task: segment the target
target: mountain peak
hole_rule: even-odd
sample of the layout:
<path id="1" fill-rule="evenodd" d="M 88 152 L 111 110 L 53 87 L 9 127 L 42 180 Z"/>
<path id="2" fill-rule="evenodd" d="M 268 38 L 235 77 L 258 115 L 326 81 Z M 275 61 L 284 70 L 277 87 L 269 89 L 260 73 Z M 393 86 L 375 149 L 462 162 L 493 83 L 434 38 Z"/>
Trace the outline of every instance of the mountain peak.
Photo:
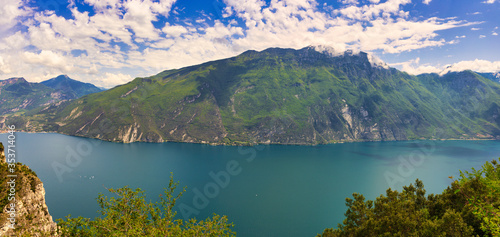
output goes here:
<path id="1" fill-rule="evenodd" d="M 51 88 L 65 92 L 71 99 L 78 98 L 87 94 L 103 91 L 92 84 L 82 82 L 72 79 L 66 75 L 60 75 L 56 77 L 42 82 L 40 83 Z"/>
<path id="2" fill-rule="evenodd" d="M 40 83 L 44 84 L 57 83 L 71 81 L 75 81 L 65 74 L 61 75 L 60 75 L 56 77 L 52 78 L 42 82 Z"/>
<path id="3" fill-rule="evenodd" d="M 4 80 L 0 80 L 0 86 L 12 84 L 19 83 L 29 83 L 22 77 L 15 77 L 13 78 L 6 79 Z"/>
<path id="4" fill-rule="evenodd" d="M 68 78 L 70 77 L 65 74 L 61 75 L 60 75 L 52 79 L 61 80 L 74 80 L 70 78 Z"/>

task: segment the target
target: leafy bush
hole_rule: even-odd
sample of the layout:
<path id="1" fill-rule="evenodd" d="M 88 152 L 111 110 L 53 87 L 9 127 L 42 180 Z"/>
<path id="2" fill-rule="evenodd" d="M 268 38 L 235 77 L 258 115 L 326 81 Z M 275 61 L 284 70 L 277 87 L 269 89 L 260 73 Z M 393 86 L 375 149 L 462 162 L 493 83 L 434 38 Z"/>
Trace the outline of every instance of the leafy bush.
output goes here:
<path id="1" fill-rule="evenodd" d="M 160 201 L 154 203 L 145 201 L 144 191 L 139 189 L 133 190 L 127 187 L 116 189 L 107 189 L 118 197 L 108 197 L 100 194 L 97 200 L 101 208 L 100 212 L 100 216 L 92 220 L 88 218 L 78 217 L 74 219 L 67 215 L 66 220 L 59 219 L 59 236 L 78 236 L 82 237 L 91 236 L 200 236 L 235 236 L 235 234 L 230 228 L 234 225 L 228 222 L 227 217 L 214 214 L 211 218 L 200 221 L 193 219 L 186 221 L 175 219 L 176 214 L 173 210 L 177 200 L 185 190 L 176 195 L 173 194 L 179 182 L 174 183 L 172 176 L 168 188 L 165 188 L 164 195 L 160 195 Z"/>
<path id="2" fill-rule="evenodd" d="M 487 163 L 479 170 L 472 169 L 472 172 L 461 172 L 460 180 L 455 180 L 442 194 L 425 196 L 426 191 L 421 180 L 416 180 L 415 185 L 405 186 L 401 192 L 388 189 L 385 196 L 381 195 L 374 201 L 370 200 L 366 201 L 363 195 L 354 193 L 352 198 L 346 198 L 346 205 L 348 209 L 345 214 L 346 218 L 336 229 L 329 228 L 324 230 L 323 234 L 318 236 L 328 237 L 337 236 L 500 236 L 500 165 L 494 160 Z"/>

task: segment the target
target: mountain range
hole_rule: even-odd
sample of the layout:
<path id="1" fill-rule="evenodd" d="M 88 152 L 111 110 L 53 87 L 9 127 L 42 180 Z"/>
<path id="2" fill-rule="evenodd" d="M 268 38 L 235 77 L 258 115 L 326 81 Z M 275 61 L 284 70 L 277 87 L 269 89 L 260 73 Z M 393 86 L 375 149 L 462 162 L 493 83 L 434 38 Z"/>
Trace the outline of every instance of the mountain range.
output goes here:
<path id="1" fill-rule="evenodd" d="M 21 116 L 10 116 L 5 123 L 14 123 L 26 131 L 41 132 L 55 132 L 119 142 L 162 142 L 166 141 L 223 144 L 253 144 L 262 143 L 285 144 L 319 144 L 349 141 L 430 139 L 500 139 L 500 84 L 472 71 L 451 72 L 444 75 L 434 74 L 410 75 L 390 67 L 363 52 L 340 52 L 324 47 L 307 47 L 299 50 L 292 49 L 272 48 L 262 51 L 247 51 L 238 56 L 174 70 L 167 70 L 151 77 L 137 78 L 128 83 L 100 93 L 89 94 L 78 99 L 43 106 L 34 109 Z"/>
<path id="2" fill-rule="evenodd" d="M 46 105 L 66 100 L 76 99 L 88 94 L 103 91 L 92 84 L 74 80 L 65 75 L 60 75 L 60 76 L 38 83 L 27 82 L 24 78 L 12 78 L 5 80 L 0 80 L 0 115 L 4 115 L 14 113 L 20 114 L 27 111 Z"/>

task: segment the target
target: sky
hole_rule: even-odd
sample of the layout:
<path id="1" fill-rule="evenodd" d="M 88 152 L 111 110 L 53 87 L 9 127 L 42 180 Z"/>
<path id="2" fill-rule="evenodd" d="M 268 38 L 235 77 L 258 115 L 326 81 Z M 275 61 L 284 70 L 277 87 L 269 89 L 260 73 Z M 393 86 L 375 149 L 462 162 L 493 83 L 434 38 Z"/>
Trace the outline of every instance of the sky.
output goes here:
<path id="1" fill-rule="evenodd" d="M 309 46 L 328 46 L 340 51 L 351 49 L 367 52 L 379 58 L 391 66 L 415 75 L 422 73 L 469 70 L 481 72 L 499 72 L 500 66 L 500 0 L 165 0 L 0 0 L 0 79 L 23 77 L 29 81 L 40 82 L 64 73 L 74 79 L 108 88 L 131 81 L 136 77 L 151 76 L 162 71 L 235 56 L 247 50 L 262 50 L 272 47 L 291 48 L 298 49 Z"/>

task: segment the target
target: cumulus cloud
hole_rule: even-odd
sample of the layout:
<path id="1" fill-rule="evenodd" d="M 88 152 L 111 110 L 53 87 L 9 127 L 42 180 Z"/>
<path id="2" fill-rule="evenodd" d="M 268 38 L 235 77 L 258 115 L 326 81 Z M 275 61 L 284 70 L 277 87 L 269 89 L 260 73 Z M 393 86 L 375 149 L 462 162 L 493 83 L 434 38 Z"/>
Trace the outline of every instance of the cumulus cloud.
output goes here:
<path id="1" fill-rule="evenodd" d="M 104 74 L 89 80 L 83 78 L 79 80 L 88 81 L 97 86 L 106 88 L 108 89 L 117 85 L 125 84 L 133 79 L 130 75 L 126 74 L 105 72 Z"/>
<path id="2" fill-rule="evenodd" d="M 26 7 L 23 0 L 0 0 L 0 29 L 9 29 L 12 33 L 0 35 L 0 77 L 8 77 L 23 71 L 23 76 L 40 80 L 63 73 L 106 87 L 123 83 L 132 79 L 131 75 L 147 76 L 166 69 L 176 68 L 233 56 L 249 49 L 262 50 L 271 47 L 301 48 L 310 45 L 327 45 L 341 51 L 348 48 L 357 50 L 372 51 L 393 54 L 457 43 L 456 39 L 448 40 L 438 35 L 439 31 L 478 24 L 459 20 L 455 18 L 418 18 L 403 10 L 403 6 L 411 4 L 411 0 L 371 0 L 367 1 L 339 0 L 343 4 L 340 8 L 327 11 L 314 0 L 273 0 L 269 2 L 261 0 L 223 0 L 224 5 L 220 9 L 221 18 L 214 20 L 208 14 L 194 20 L 169 21 L 158 27 L 158 18 L 180 17 L 171 10 L 176 0 L 83 0 L 93 9 L 94 13 L 82 12 L 72 3 L 68 7 L 72 14 L 71 20 L 51 11 L 35 12 Z M 433 70 L 430 65 L 418 65 L 417 61 L 399 65 L 411 71 Z M 21 23 L 25 30 L 18 30 L 13 27 Z M 423 4 L 429 4 L 431 0 L 423 0 Z"/>
<path id="3" fill-rule="evenodd" d="M 350 5 L 355 5 L 359 4 L 357 0 L 341 0 L 339 1 L 343 4 Z M 380 1 L 374 0 L 370 0 L 370 2 L 374 3 L 378 3 Z"/>
<path id="4" fill-rule="evenodd" d="M 399 69 L 408 73 L 408 74 L 417 75 L 425 73 L 440 73 L 444 69 L 427 64 L 420 65 L 420 58 L 418 57 L 415 59 L 413 59 L 405 62 L 389 64 L 390 66 L 399 68 Z"/>
<path id="5" fill-rule="evenodd" d="M 39 54 L 35 53 L 28 52 L 24 52 L 24 57 L 25 61 L 32 64 L 36 64 L 46 66 L 50 68 L 56 68 L 65 73 L 72 71 L 73 66 L 72 65 L 67 63 L 64 56 L 58 53 L 52 52 L 53 51 L 42 50 Z"/>
<path id="6" fill-rule="evenodd" d="M 26 16 L 31 13 L 31 9 L 24 6 L 23 0 L 0 0 L 0 35 L 6 33 L 6 31 L 10 29 L 18 23 L 17 20 L 18 18 Z"/>
<path id="7" fill-rule="evenodd" d="M 413 75 L 417 75 L 425 73 L 437 73 L 443 75 L 449 72 L 458 72 L 466 70 L 471 70 L 477 72 L 500 72 L 500 61 L 492 61 L 476 59 L 472 61 L 461 61 L 457 63 L 449 65 L 439 66 L 431 65 L 427 63 L 425 64 L 420 64 L 420 58 L 416 58 L 405 62 L 389 64 L 390 66 L 398 68 L 408 73 Z"/>
<path id="8" fill-rule="evenodd" d="M 163 29 L 162 30 L 166 35 L 167 37 L 171 37 L 176 38 L 182 35 L 189 32 L 188 29 L 183 26 L 177 25 L 172 26 L 167 23 Z"/>
<path id="9" fill-rule="evenodd" d="M 445 70 L 444 69 L 442 73 L 444 73 L 452 71 L 459 71 L 470 70 L 478 72 L 499 72 L 500 70 L 500 61 L 492 61 L 476 59 L 472 61 L 463 61 L 447 66 Z"/>
<path id="10" fill-rule="evenodd" d="M 11 71 L 10 67 L 4 60 L 2 56 L 0 56 L 0 72 L 5 73 L 3 74 L 7 74 L 11 73 Z"/>
<path id="11" fill-rule="evenodd" d="M 483 1 L 483 3 L 492 4 L 496 2 L 496 0 L 485 0 L 487 1 Z"/>

